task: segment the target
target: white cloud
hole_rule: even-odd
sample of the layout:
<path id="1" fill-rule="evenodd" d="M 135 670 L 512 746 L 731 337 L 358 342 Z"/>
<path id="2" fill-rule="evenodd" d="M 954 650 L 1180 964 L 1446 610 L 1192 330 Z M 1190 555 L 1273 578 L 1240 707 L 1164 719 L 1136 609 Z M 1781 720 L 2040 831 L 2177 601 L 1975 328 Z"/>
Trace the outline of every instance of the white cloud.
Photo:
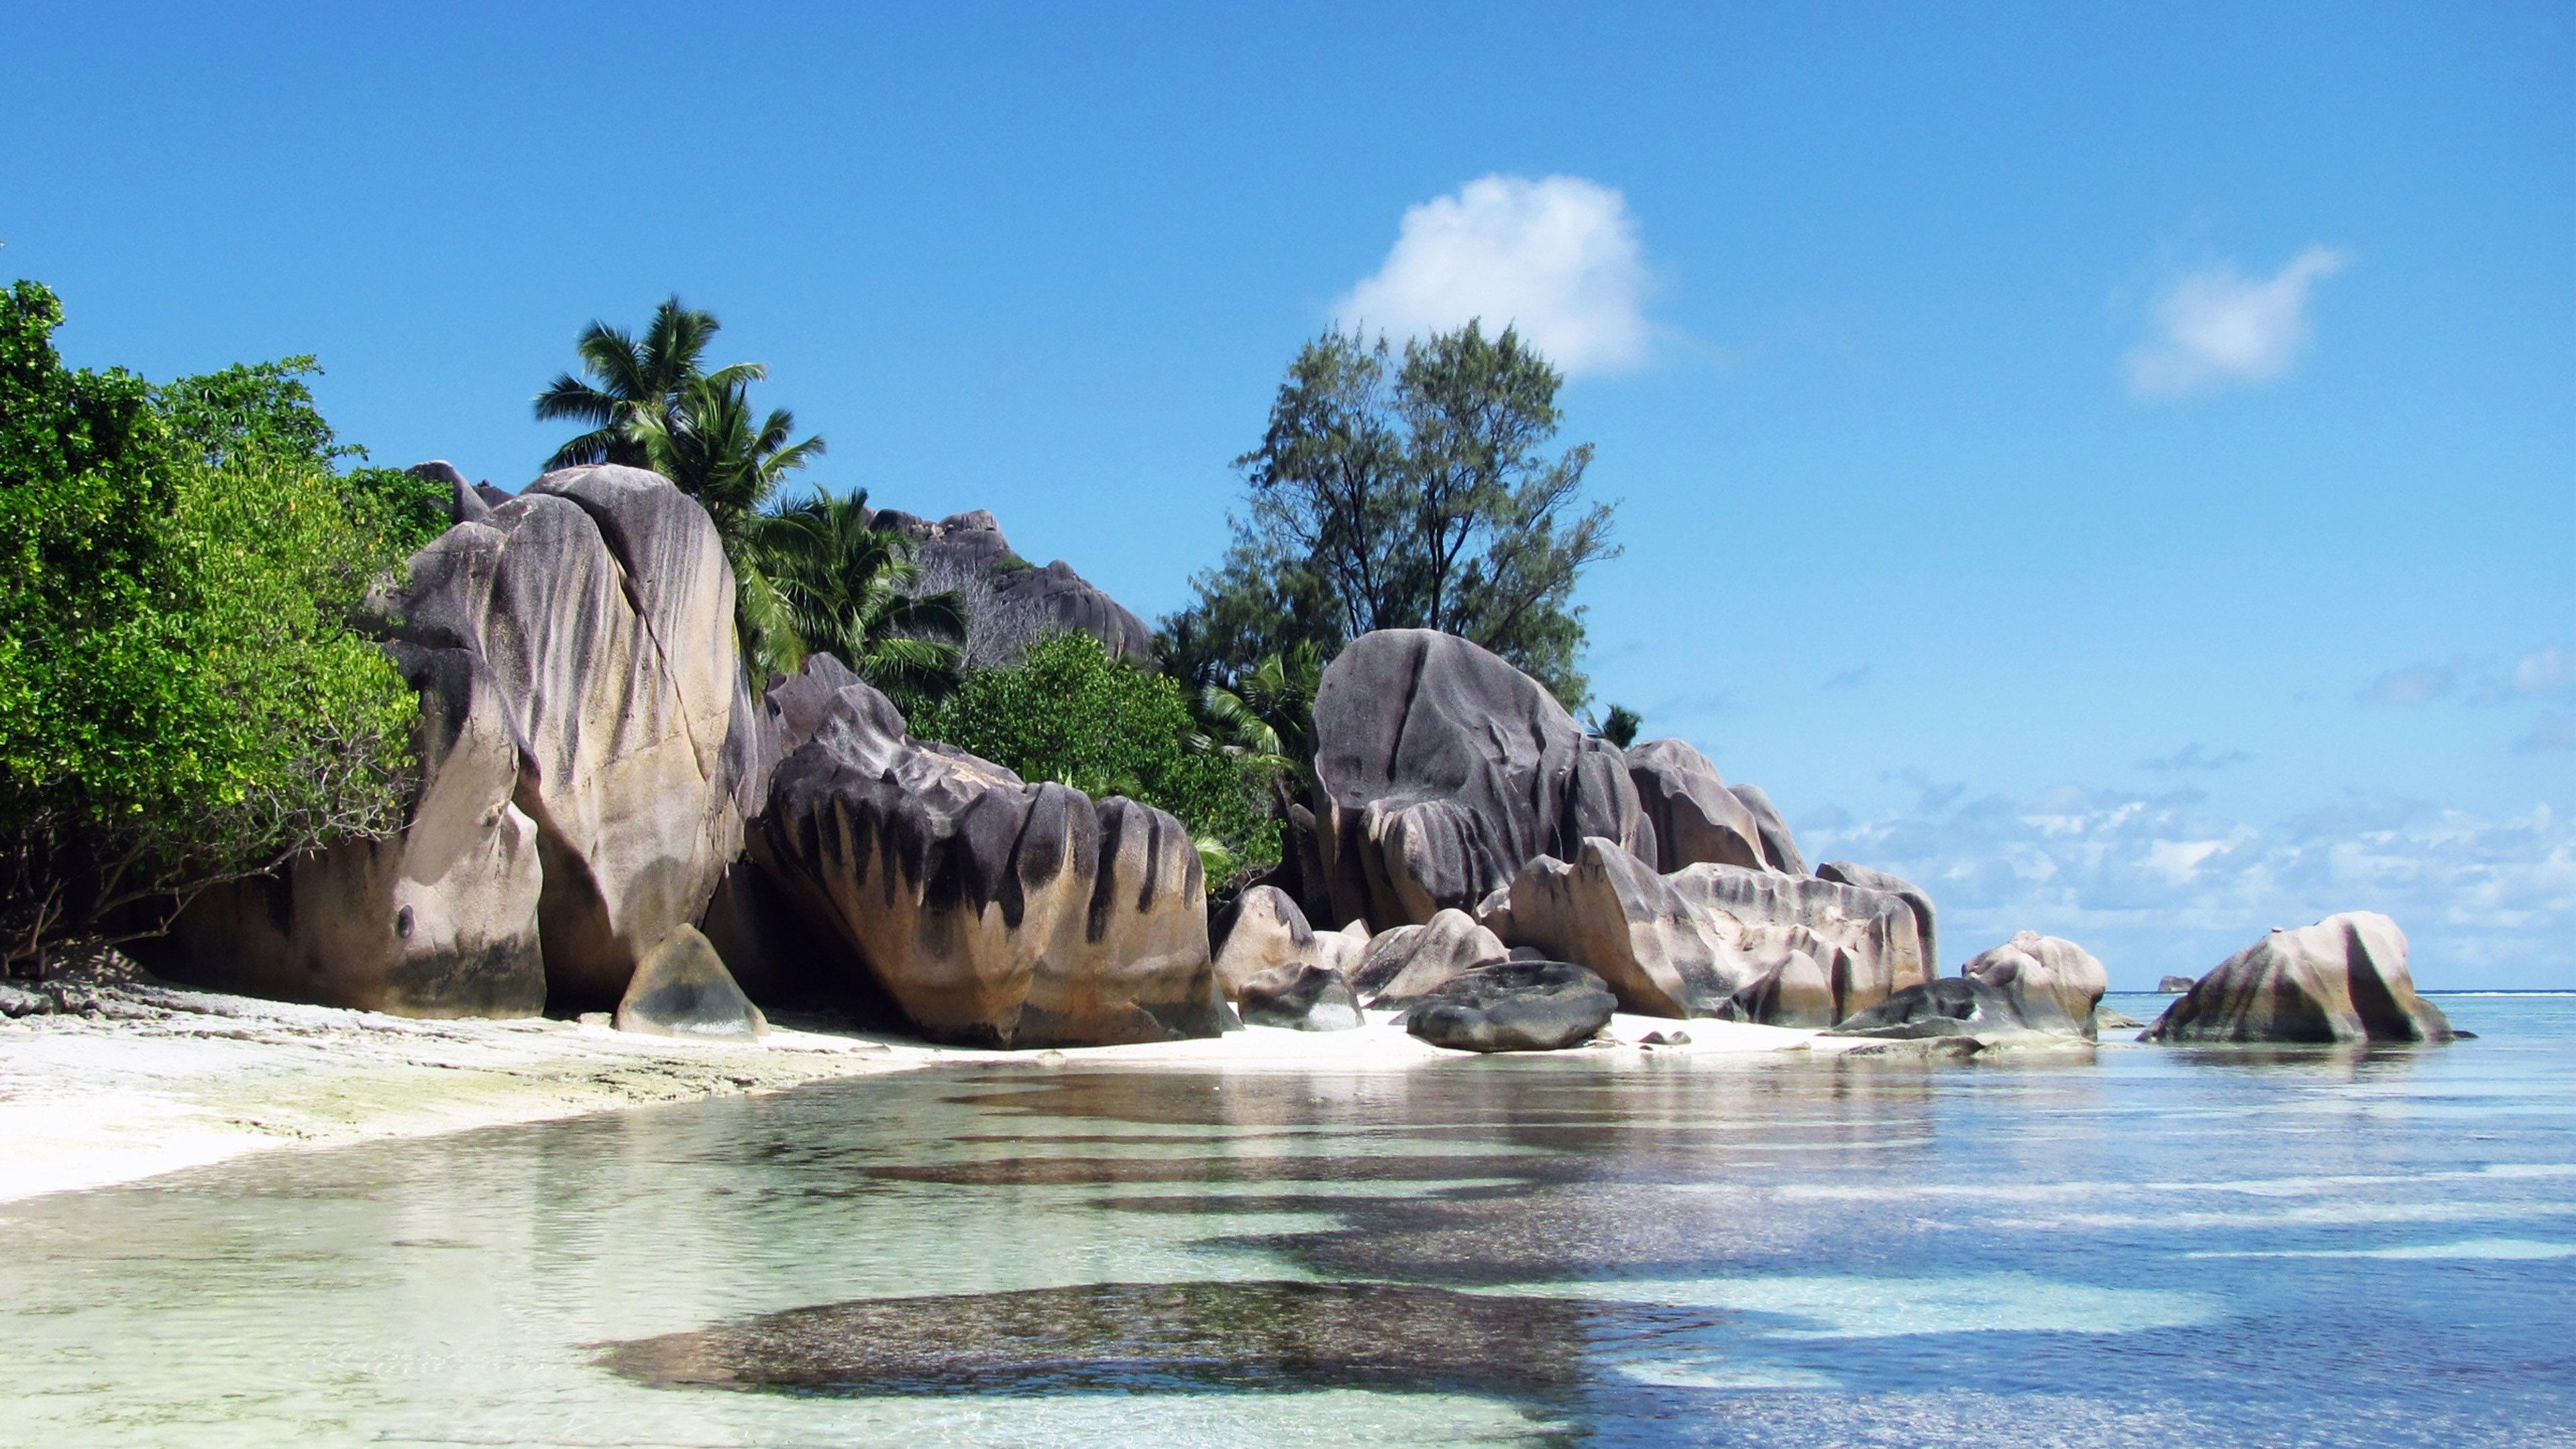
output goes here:
<path id="1" fill-rule="evenodd" d="M 2125 360 L 2128 388 L 2134 398 L 2162 399 L 2187 396 L 2229 385 L 2265 382 L 2284 374 L 2296 360 L 2312 333 L 2308 305 L 2312 285 L 2349 264 L 2347 251 L 2312 245 L 2267 280 L 2248 279 L 2224 265 L 2184 277 L 2167 289 L 2155 303 L 2151 335 L 2130 351 Z"/>
<path id="2" fill-rule="evenodd" d="M 2541 716 L 2528 735 L 2518 741 L 2515 747 L 2518 752 L 2527 753 L 2576 749 L 2576 715 L 2550 714 Z"/>
<path id="3" fill-rule="evenodd" d="M 2564 986 L 2576 975 L 2576 822 L 2543 804 L 2519 815 L 2488 816 L 2403 800 L 2357 801 L 2266 826 L 2226 817 L 2193 790 L 2148 794 L 2067 786 L 2020 798 L 1930 788 L 1911 806 L 1865 821 L 1834 809 L 1799 815 L 1801 845 L 1811 860 L 1849 858 L 1895 872 L 1928 890 L 1941 911 L 1945 970 L 2023 928 L 2067 936 L 2101 956 L 2119 987 L 2150 986 L 2162 973 L 2201 974 L 2272 926 L 2299 926 L 2343 910 L 2377 910 L 2393 916 L 2410 936 L 2418 980 L 2432 986 Z"/>
<path id="4" fill-rule="evenodd" d="M 2359 698 L 2366 703 L 2405 705 L 2425 703 L 2448 695 L 2457 681 L 2457 667 L 2442 664 L 2424 663 L 2384 672 L 2361 692 Z"/>
<path id="5" fill-rule="evenodd" d="M 1361 281 L 1334 306 L 1338 322 L 1404 336 L 1451 328 L 1480 317 L 1491 331 L 1512 324 L 1568 375 L 1631 369 L 1649 360 L 1653 330 L 1642 307 L 1651 282 L 1622 193 L 1581 178 L 1558 175 L 1537 180 L 1493 174 L 1405 211 L 1397 241 L 1377 273 Z"/>

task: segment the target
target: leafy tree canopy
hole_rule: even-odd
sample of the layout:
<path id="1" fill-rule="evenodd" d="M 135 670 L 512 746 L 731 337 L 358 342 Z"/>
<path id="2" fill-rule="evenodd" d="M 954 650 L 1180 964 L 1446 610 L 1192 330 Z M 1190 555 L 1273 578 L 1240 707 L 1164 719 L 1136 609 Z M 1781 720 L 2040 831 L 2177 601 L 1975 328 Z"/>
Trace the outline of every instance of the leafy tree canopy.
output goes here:
<path id="1" fill-rule="evenodd" d="M 760 516 L 753 527 L 752 549 L 787 611 L 790 630 L 772 636 L 777 644 L 833 654 L 862 677 L 907 705 L 943 694 L 957 682 L 969 622 L 964 599 L 954 591 L 921 592 L 912 538 L 894 529 L 874 527 L 864 491 L 843 495 L 825 491 Z"/>
<path id="2" fill-rule="evenodd" d="M 1380 628 L 1426 627 L 1458 634 L 1495 651 L 1579 706 L 1589 689 L 1575 662 L 1583 640 L 1582 611 L 1571 595 L 1584 568 L 1617 552 L 1610 540 L 1611 506 L 1583 501 L 1582 481 L 1593 454 L 1588 443 L 1548 451 L 1560 425 L 1560 374 L 1511 327 L 1490 338 L 1475 322 L 1405 345 L 1399 361 L 1387 341 L 1333 330 L 1300 350 L 1277 394 L 1261 444 L 1237 460 L 1249 487 L 1226 559 L 1194 581 L 1198 600 L 1165 622 L 1158 652 L 1196 684 L 1224 683 L 1268 655 L 1310 644 L 1329 653 L 1357 634 Z"/>
<path id="3" fill-rule="evenodd" d="M 1265 799 L 1274 770 L 1271 764 L 1204 747 L 1181 687 L 1175 680 L 1111 658 L 1092 635 L 1070 631 L 1037 642 L 1020 665 L 974 672 L 950 695 L 918 710 L 908 722 L 916 737 L 946 742 L 1011 769 L 1030 781 L 1057 780 L 1097 797 L 1120 794 L 1171 813 L 1189 827 L 1210 867 L 1211 888 L 1221 888 L 1227 876 L 1263 869 L 1279 859 L 1278 825 L 1269 818 Z"/>
<path id="4" fill-rule="evenodd" d="M 63 313 L 50 290 L 20 281 L 0 301 L 0 933 L 0 963 L 153 933 L 188 896 L 212 883 L 270 869 L 296 852 L 347 837 L 380 834 L 398 825 L 417 699 L 379 650 L 351 626 L 367 590 L 411 550 L 403 483 L 332 471 L 337 449 L 300 381 L 309 360 L 236 369 L 153 391 L 133 374 L 66 369 L 49 340 Z"/>

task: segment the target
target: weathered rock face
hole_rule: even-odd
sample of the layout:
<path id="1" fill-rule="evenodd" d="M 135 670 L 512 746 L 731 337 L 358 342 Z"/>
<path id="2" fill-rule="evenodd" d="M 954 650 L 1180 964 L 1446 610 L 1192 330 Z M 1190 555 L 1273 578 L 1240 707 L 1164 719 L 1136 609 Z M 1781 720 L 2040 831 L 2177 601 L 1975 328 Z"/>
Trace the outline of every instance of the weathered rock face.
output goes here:
<path id="1" fill-rule="evenodd" d="M 1812 877 L 1704 863 L 1666 877 L 1675 892 L 1701 907 L 1730 915 L 1751 931 L 1759 927 L 1782 933 L 1775 943 L 1756 937 L 1751 949 L 1758 959 L 1802 950 L 1824 969 L 1831 983 L 1834 1020 L 1847 1017 L 1931 976 L 1911 906 L 1894 894 Z"/>
<path id="2" fill-rule="evenodd" d="M 1638 1014 L 1677 1018 L 1724 1015 L 1728 1000 L 1758 974 L 1737 948 L 1742 934 L 1732 919 L 1716 919 L 1685 898 L 1635 856 L 1607 840 L 1586 839 L 1570 861 L 1544 855 L 1526 863 L 1511 885 L 1507 903 L 1488 910 L 1487 922 L 1511 947 L 1581 964 L 1598 974 L 1624 1010 Z"/>
<path id="3" fill-rule="evenodd" d="M 1502 941 L 1465 912 L 1444 908 L 1423 925 L 1395 928 L 1372 946 L 1351 981 L 1359 996 L 1375 1005 L 1393 1005 L 1418 998 L 1471 968 L 1505 959 L 1509 951 Z"/>
<path id="4" fill-rule="evenodd" d="M 683 925 L 650 951 L 638 965 L 613 1017 L 617 1030 L 684 1038 L 748 1041 L 768 1033 L 767 1020 L 733 980 L 708 939 L 693 927 Z"/>
<path id="5" fill-rule="evenodd" d="M 2109 981 L 2102 963 L 2071 941 L 2025 931 L 1969 961 L 1962 974 L 2011 994 L 2021 1017 L 2038 1030 L 2069 1032 L 2090 1039 L 2097 1036 L 2096 1014 Z"/>
<path id="6" fill-rule="evenodd" d="M 1535 856 L 1571 858 L 1587 836 L 1601 836 L 1653 859 L 1657 843 L 1619 750 L 1585 734 L 1546 689 L 1495 655 L 1460 638 L 1426 630 L 1387 630 L 1363 635 L 1338 654 L 1323 676 L 1315 706 L 1317 854 L 1336 916 L 1365 918 L 1376 928 L 1427 921 L 1443 907 L 1471 910 Z"/>
<path id="7" fill-rule="evenodd" d="M 1299 961 L 1263 971 L 1243 984 L 1240 995 L 1240 1009 L 1244 1023 L 1306 1031 L 1334 1031 L 1359 1029 L 1364 1023 L 1357 998 L 1350 984 L 1336 970 Z"/>
<path id="8" fill-rule="evenodd" d="M 991 512 L 978 509 L 933 522 L 896 510 L 880 510 L 872 516 L 876 526 L 897 528 L 917 540 L 917 560 L 934 580 L 970 574 L 984 578 L 993 595 L 982 603 L 987 610 L 1025 611 L 1038 617 L 1040 630 L 1076 630 L 1093 635 L 1111 655 L 1152 665 L 1152 631 L 1145 621 L 1083 578 L 1061 559 L 1037 568 L 1014 552 Z"/>
<path id="9" fill-rule="evenodd" d="M 394 638 L 418 649 L 462 654 L 492 677 L 521 751 L 514 801 L 535 824 L 543 874 L 539 928 L 549 985 L 558 1006 L 612 1003 L 622 995 L 638 959 L 680 925 L 695 922 L 740 842 L 737 658 L 732 629 L 734 582 L 705 511 L 654 473 L 601 466 L 551 473 L 479 520 L 455 526 L 412 559 L 408 583 L 391 605 Z"/>
<path id="10" fill-rule="evenodd" d="M 2162 977 L 2157 988 L 2158 994 L 2179 994 L 2189 992 L 2196 983 L 2193 977 L 2169 974 Z"/>
<path id="11" fill-rule="evenodd" d="M 1666 874 L 1696 863 L 1719 863 L 1761 868 L 1767 863 L 1761 844 L 1761 822 L 1725 784 L 1715 766 L 1696 748 L 1676 738 L 1640 742 L 1626 751 L 1627 770 L 1655 832 L 1657 870 Z"/>
<path id="12" fill-rule="evenodd" d="M 2413 989 L 2404 934 L 2391 919 L 2373 912 L 2339 914 L 2303 929 L 2274 931 L 2204 976 L 2146 1032 L 2147 1041 L 2240 1043 L 2443 1042 L 2455 1035 L 2444 1014 Z"/>
<path id="13" fill-rule="evenodd" d="M 1246 889 L 1232 909 L 1230 926 L 1214 956 L 1214 972 L 1226 999 L 1240 1002 L 1245 983 L 1266 972 L 1297 963 L 1338 965 L 1339 951 L 1333 963 L 1319 962 L 1314 930 L 1297 904 L 1278 888 L 1265 885 Z"/>
<path id="14" fill-rule="evenodd" d="M 389 652 L 423 695 L 423 782 L 403 833 L 391 842 L 341 847 L 292 866 L 285 879 L 203 897 L 159 956 L 173 975 L 231 989 L 422 1015 L 509 1014 L 616 1003 L 639 959 L 678 928 L 696 921 L 741 838 L 739 786 L 748 759 L 737 723 L 745 714 L 732 628 L 733 580 L 705 512 L 657 475 L 618 467 L 561 471 L 498 503 L 450 467 L 425 464 L 421 474 L 449 484 L 458 524 L 413 557 L 401 584 L 378 599 Z"/>
<path id="15" fill-rule="evenodd" d="M 1728 788 L 1751 815 L 1756 823 L 1765 866 L 1796 877 L 1807 873 L 1803 859 L 1784 820 L 1765 792 L 1755 785 L 1739 784 Z"/>
<path id="16" fill-rule="evenodd" d="M 1937 976 L 1942 966 L 1937 947 L 1937 925 L 1934 905 L 1927 893 L 1900 877 L 1848 861 L 1826 862 L 1816 869 L 1817 878 L 1895 895 L 1904 900 L 1915 915 L 1926 977 Z"/>
<path id="17" fill-rule="evenodd" d="M 1598 976 L 1578 965 L 1554 961 L 1510 961 L 1480 967 L 1453 979 L 1411 1006 L 1404 1021 L 1410 1033 L 1437 1046 L 1480 1052 L 1556 1050 L 1585 1042 L 1607 1025 L 1617 1003 Z"/>
<path id="18" fill-rule="evenodd" d="M 134 947 L 153 969 L 173 979 L 258 996 L 422 1017 L 531 1015 L 546 1005 L 546 977 L 537 928 L 541 883 L 536 825 L 512 803 L 519 775 L 519 750 L 509 711 L 494 680 L 468 653 L 395 648 L 394 654 L 422 696 L 417 736 L 425 773 L 402 833 L 382 842 L 347 845 L 297 861 L 279 878 L 206 893 L 181 916 L 169 937 Z"/>
<path id="19" fill-rule="evenodd" d="M 949 747 L 913 742 L 894 706 L 870 686 L 854 682 L 839 689 L 819 728 L 775 767 L 766 810 L 750 832 L 753 857 L 809 916 L 847 944 L 920 1030 L 939 1039 L 1014 1047 L 1106 1044 L 1218 1035 L 1226 1015 L 1210 961 L 1200 860 L 1188 833 L 1174 817 L 1117 797 L 1097 802 L 1060 784 L 1027 785 L 1008 771 Z"/>

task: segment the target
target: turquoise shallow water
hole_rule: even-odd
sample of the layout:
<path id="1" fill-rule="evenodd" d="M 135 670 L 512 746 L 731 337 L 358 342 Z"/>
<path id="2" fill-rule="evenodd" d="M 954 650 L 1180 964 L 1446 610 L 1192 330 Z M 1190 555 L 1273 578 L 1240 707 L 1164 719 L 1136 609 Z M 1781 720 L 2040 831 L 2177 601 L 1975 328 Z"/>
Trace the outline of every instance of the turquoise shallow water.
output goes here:
<path id="1" fill-rule="evenodd" d="M 0 1210 L 0 1445 L 1449 1444 L 2576 1445 L 2576 997 L 2454 997 L 2443 1003 L 2479 1040 L 2415 1052 L 2270 1054 L 2115 1047 L 2071 1058 L 1935 1066 L 1576 1053 L 1381 1072 L 1188 1072 L 1022 1066 L 847 1081 L 792 1093 L 257 1161 Z M 638 1371 L 611 1346 L 664 1335 L 682 1357 L 777 1343 L 784 1324 L 819 1322 L 832 1371 L 790 1389 L 709 1389 Z M 998 1359 L 983 1331 L 1020 1332 Z M 2143 1019 L 2155 998 L 2113 998 Z"/>

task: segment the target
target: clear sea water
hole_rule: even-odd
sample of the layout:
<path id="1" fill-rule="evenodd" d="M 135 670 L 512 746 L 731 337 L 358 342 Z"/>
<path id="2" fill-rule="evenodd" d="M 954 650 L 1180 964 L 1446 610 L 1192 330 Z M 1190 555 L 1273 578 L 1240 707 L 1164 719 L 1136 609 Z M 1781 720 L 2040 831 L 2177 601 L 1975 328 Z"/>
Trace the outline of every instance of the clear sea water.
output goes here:
<path id="1" fill-rule="evenodd" d="M 1025 1065 L 855 1080 L 796 1092 L 261 1160 L 0 1209 L 0 1443 L 15 1445 L 1072 1445 L 1375 1444 L 2576 1445 L 2576 996 L 2450 996 L 2442 1004 L 2480 1040 L 2414 1051 L 2246 1053 L 2107 1046 L 2094 1055 L 1936 1065 L 1581 1052 L 1373 1072 L 1188 1072 Z M 760 1345 L 766 1314 L 847 1304 L 865 1339 L 820 1346 L 879 1375 L 781 1388 L 702 1387 L 637 1374 L 610 1344 L 719 1328 L 679 1344 Z M 957 1324 L 1031 1326 L 1003 1353 Z M 2142 1019 L 2159 1000 L 2113 998 Z"/>

